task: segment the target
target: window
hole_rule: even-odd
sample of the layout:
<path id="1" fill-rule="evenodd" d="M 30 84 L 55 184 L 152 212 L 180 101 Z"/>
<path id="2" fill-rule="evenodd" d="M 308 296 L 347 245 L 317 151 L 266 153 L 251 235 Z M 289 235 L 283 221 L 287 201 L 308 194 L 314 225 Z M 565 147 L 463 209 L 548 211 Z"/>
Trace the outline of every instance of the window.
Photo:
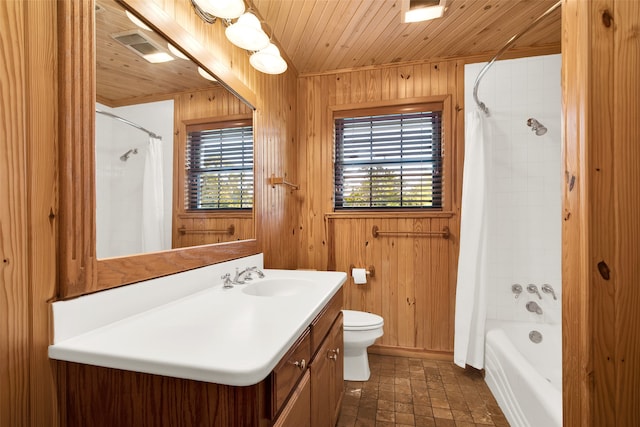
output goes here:
<path id="1" fill-rule="evenodd" d="M 405 107 L 343 112 L 335 117 L 335 209 L 379 209 L 418 208 L 441 209 L 443 189 L 442 118 L 442 103 L 416 106 L 409 109 Z"/>
<path id="2" fill-rule="evenodd" d="M 185 206 L 187 210 L 212 210 L 251 209 L 253 200 L 253 137 L 252 122 L 248 121 L 198 124 L 187 126 L 187 139 L 185 156 L 186 172 Z"/>

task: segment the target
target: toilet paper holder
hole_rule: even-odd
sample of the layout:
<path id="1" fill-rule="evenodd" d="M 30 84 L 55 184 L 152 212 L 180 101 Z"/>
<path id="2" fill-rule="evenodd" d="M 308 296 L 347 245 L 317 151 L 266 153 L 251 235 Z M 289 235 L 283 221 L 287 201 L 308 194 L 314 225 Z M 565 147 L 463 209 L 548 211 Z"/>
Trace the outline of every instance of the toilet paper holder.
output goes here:
<path id="1" fill-rule="evenodd" d="M 365 271 L 366 275 L 369 277 L 375 277 L 375 270 L 374 266 L 370 265 Z M 354 264 L 351 264 L 349 267 L 349 271 L 351 275 L 351 273 L 354 268 L 356 268 Z"/>

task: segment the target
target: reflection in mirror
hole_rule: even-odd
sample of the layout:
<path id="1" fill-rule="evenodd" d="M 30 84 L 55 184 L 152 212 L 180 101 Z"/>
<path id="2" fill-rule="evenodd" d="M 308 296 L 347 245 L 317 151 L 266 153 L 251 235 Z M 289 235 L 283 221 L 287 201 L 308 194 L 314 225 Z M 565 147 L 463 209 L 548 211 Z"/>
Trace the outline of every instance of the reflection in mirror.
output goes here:
<path id="1" fill-rule="evenodd" d="M 185 164 L 186 126 L 205 121 L 211 123 L 241 119 L 251 121 L 251 109 L 216 82 L 178 49 L 150 29 L 143 29 L 127 17 L 123 8 L 112 0 L 96 0 L 96 11 L 96 249 L 98 259 L 159 251 L 173 248 L 253 238 L 253 223 L 251 209 L 190 211 L 185 196 L 186 178 L 184 171 Z"/>

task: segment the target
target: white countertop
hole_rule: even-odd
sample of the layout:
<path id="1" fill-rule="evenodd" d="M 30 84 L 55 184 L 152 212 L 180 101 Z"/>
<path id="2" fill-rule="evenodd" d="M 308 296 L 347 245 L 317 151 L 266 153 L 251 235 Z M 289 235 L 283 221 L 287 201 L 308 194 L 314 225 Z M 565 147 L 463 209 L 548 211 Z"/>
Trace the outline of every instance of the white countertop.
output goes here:
<path id="1" fill-rule="evenodd" d="M 165 304 L 93 329 L 55 343 L 49 347 L 49 358 L 93 365 L 236 386 L 245 386 L 258 383 L 268 375 L 296 340 L 347 279 L 344 272 L 326 272 L 291 270 L 264 270 L 265 278 L 252 281 L 279 279 L 302 279 L 302 286 L 308 287 L 302 292 L 286 296 L 253 296 L 242 292 L 247 285 L 236 285 L 231 289 L 225 289 L 219 284 Z"/>

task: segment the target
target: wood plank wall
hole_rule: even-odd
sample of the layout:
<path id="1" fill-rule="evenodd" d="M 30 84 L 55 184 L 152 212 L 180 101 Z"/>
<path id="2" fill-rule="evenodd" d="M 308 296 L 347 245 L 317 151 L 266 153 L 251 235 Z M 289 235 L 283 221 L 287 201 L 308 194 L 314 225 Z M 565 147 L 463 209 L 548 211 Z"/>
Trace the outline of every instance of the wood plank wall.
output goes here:
<path id="1" fill-rule="evenodd" d="M 385 319 L 385 334 L 379 341 L 378 351 L 396 353 L 410 352 L 449 353 L 453 351 L 453 330 L 458 241 L 463 144 L 464 60 L 444 61 L 382 67 L 300 77 L 298 86 L 299 166 L 301 206 L 300 229 L 298 244 L 298 266 L 302 268 L 349 270 L 351 264 L 357 267 L 374 267 L 376 276 L 366 285 L 356 287 L 350 278 L 345 289 L 345 308 L 374 312 Z M 445 156 L 449 166 L 445 185 L 449 186 L 444 214 L 349 215 L 331 214 L 333 210 L 333 135 L 332 110 L 348 107 L 368 106 L 372 104 L 410 102 L 420 99 L 443 96 L 450 97 L 449 121 Z M 416 237 L 381 237 L 374 239 L 370 233 L 374 224 L 386 231 L 439 231 L 446 226 L 452 231 L 452 239 Z"/>
<path id="2" fill-rule="evenodd" d="M 55 295 L 56 279 L 56 225 L 54 219 L 57 215 L 56 180 L 56 137 L 57 75 L 56 2 L 0 2 L 0 76 L 0 232 L 0 367 L 0 426 L 58 426 L 54 373 L 46 351 L 50 339 L 48 301 Z"/>
<path id="3" fill-rule="evenodd" d="M 624 0 L 606 0 L 590 2 L 567 0 L 563 3 L 563 75 L 564 155 L 566 182 L 564 189 L 563 254 L 563 379 L 564 426 L 640 426 L 640 311 L 638 307 L 640 300 L 640 259 L 637 246 L 640 236 L 638 192 L 640 188 L 640 145 L 640 127 L 637 120 L 640 113 L 640 84 L 638 80 L 640 65 L 640 2 Z"/>
<path id="4" fill-rule="evenodd" d="M 226 214 L 216 213 L 186 213 L 184 198 L 184 163 L 186 139 L 186 123 L 192 123 L 198 120 L 221 120 L 242 117 L 251 117 L 253 112 L 246 104 L 223 87 L 201 91 L 181 94 L 174 96 L 174 129 L 176 129 L 174 137 L 173 169 L 175 178 L 173 184 L 172 247 L 175 248 L 255 238 L 255 230 L 252 212 L 230 212 Z M 233 226 L 234 234 L 224 233 L 212 233 L 205 230 L 226 230 Z M 182 228 L 187 229 L 187 233 L 179 232 Z"/>
<path id="5" fill-rule="evenodd" d="M 254 115 L 255 204 L 254 212 L 256 232 L 260 251 L 264 252 L 265 266 L 271 268 L 296 268 L 296 223 L 299 201 L 298 195 L 282 186 L 271 188 L 268 184 L 268 177 L 272 174 L 279 176 L 286 176 L 288 181 L 297 182 L 296 160 L 297 156 L 296 135 L 296 70 L 291 68 L 282 75 L 269 75 L 257 72 L 250 66 L 247 52 L 232 45 L 225 37 L 222 22 L 212 25 L 206 24 L 195 15 L 190 0 L 154 0 L 168 14 L 223 61 L 244 84 L 254 91 L 257 97 L 257 103 Z"/>

